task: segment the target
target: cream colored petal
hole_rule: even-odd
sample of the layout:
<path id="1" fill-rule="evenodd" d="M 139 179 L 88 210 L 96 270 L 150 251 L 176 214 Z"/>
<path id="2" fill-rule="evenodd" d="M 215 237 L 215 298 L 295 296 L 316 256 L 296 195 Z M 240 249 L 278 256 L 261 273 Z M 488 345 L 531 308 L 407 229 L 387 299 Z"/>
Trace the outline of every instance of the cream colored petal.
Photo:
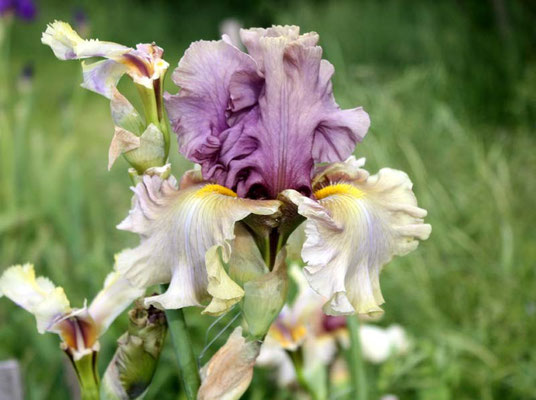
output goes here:
<path id="1" fill-rule="evenodd" d="M 207 250 L 205 259 L 206 263 L 206 269 L 208 282 L 207 287 L 207 291 L 212 297 L 210 304 L 203 310 L 202 314 L 217 316 L 227 311 L 235 304 L 241 300 L 244 295 L 244 291 L 237 283 L 233 281 L 225 271 L 219 246 L 213 246 Z"/>
<path id="2" fill-rule="evenodd" d="M 145 293 L 145 289 L 134 287 L 123 277 L 116 271 L 109 273 L 105 280 L 103 289 L 98 293 L 91 303 L 88 309 L 89 314 L 97 326 L 97 331 L 99 336 L 103 334 L 108 328 L 111 323 L 136 299 L 140 297 Z"/>
<path id="3" fill-rule="evenodd" d="M 43 44 L 50 46 L 57 58 L 64 60 L 77 58 L 77 55 L 75 51 L 75 47 L 84 41 L 72 28 L 70 25 L 62 21 L 55 21 L 48 25 L 46 30 L 43 32 L 41 40 Z"/>
<path id="4" fill-rule="evenodd" d="M 70 305 L 62 287 L 56 287 L 48 278 L 42 277 L 36 277 L 33 265 L 29 264 L 13 266 L 7 269 L 0 278 L 0 292 L 18 305 L 31 313 L 36 317 L 38 333 L 43 333 L 51 328 L 55 321 L 70 311 Z"/>
<path id="5" fill-rule="evenodd" d="M 318 201 L 307 198 L 292 190 L 285 191 L 284 195 L 298 206 L 298 212 L 307 218 L 305 230 L 307 238 L 302 251 L 302 258 L 307 264 L 305 270 L 308 281 L 319 294 L 329 299 L 323 308 L 327 314 L 336 315 L 377 313 L 382 311 L 380 306 L 384 301 L 380 290 L 379 275 L 382 267 L 396 255 L 404 255 L 415 249 L 419 241 L 427 238 L 431 231 L 431 225 L 422 223 L 427 211 L 419 208 L 412 190 L 412 183 L 405 173 L 387 168 L 372 176 L 357 166 L 355 159 L 349 159 L 346 174 L 343 163 L 338 164 L 321 178 L 326 182 L 338 182 L 315 191 Z M 343 183 L 340 179 L 344 176 L 355 179 Z"/>
<path id="6" fill-rule="evenodd" d="M 61 21 L 55 21 L 48 25 L 46 30 L 43 32 L 41 40 L 43 44 L 50 46 L 57 58 L 64 60 L 94 57 L 107 57 L 118 56 L 129 50 L 129 48 L 112 42 L 104 42 L 97 40 L 84 40 L 76 33 L 69 24 Z"/>
<path id="7" fill-rule="evenodd" d="M 335 357 L 337 352 L 337 343 L 336 339 L 333 335 L 325 334 L 324 335 L 314 336 L 309 336 L 303 345 L 304 365 L 311 365 L 316 363 L 320 363 L 324 365 L 329 365 Z"/>
<path id="8" fill-rule="evenodd" d="M 140 138 L 129 131 L 117 126 L 116 125 L 114 134 L 109 148 L 108 163 L 108 169 L 109 171 L 119 156 L 124 153 L 138 148 L 140 147 Z"/>
<path id="9" fill-rule="evenodd" d="M 255 362 L 260 350 L 260 341 L 247 341 L 242 336 L 242 328 L 238 327 L 233 331 L 225 345 L 218 350 L 206 365 L 202 368 L 200 372 L 202 383 L 198 393 L 198 400 L 238 400 L 247 389 L 253 377 L 253 370 Z"/>
<path id="10" fill-rule="evenodd" d="M 264 215 L 274 213 L 280 204 L 276 201 L 257 201 L 238 198 L 232 191 L 221 186 L 205 183 L 192 185 L 183 190 L 178 190 L 174 179 L 163 180 L 157 176 L 144 176 L 143 181 L 134 188 L 135 195 L 133 207 L 128 216 L 117 228 L 140 234 L 141 243 L 137 248 L 125 250 L 117 256 L 117 270 L 137 286 L 145 287 L 158 283 L 170 283 L 168 290 L 163 294 L 147 298 L 145 303 L 155 305 L 161 308 L 177 308 L 202 305 L 214 296 L 216 303 L 220 300 L 227 305 L 241 296 L 242 289 L 228 278 L 221 263 L 214 262 L 217 249 L 221 249 L 221 258 L 224 264 L 228 262 L 231 254 L 231 242 L 234 238 L 234 224 L 252 213 Z M 218 310 L 222 309 L 221 305 L 215 304 Z"/>
<path id="11" fill-rule="evenodd" d="M 359 335 L 364 358 L 373 363 L 382 363 L 389 357 L 392 351 L 392 344 L 388 334 L 387 334 L 386 330 L 380 327 L 372 325 L 361 325 Z"/>
<path id="12" fill-rule="evenodd" d="M 57 58 L 64 60 L 94 57 L 109 57 L 118 56 L 131 49 L 115 43 L 96 40 L 83 40 L 72 28 L 69 24 L 62 21 L 55 21 L 48 25 L 46 30 L 43 32 L 41 40 L 43 44 L 50 46 Z"/>
<path id="13" fill-rule="evenodd" d="M 260 353 L 256 361 L 256 366 L 267 367 L 272 367 L 276 369 L 277 383 L 281 386 L 286 386 L 296 381 L 296 372 L 292 361 L 289 355 L 285 349 L 281 347 L 277 341 L 268 336 L 267 336 L 261 347 Z"/>

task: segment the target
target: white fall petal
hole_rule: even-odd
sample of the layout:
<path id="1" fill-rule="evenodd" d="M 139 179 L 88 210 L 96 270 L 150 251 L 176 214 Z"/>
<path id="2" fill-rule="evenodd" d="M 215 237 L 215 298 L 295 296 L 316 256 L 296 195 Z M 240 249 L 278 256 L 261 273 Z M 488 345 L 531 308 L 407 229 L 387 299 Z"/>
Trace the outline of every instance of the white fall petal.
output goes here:
<path id="1" fill-rule="evenodd" d="M 282 194 L 298 206 L 298 212 L 307 219 L 305 229 L 306 239 L 302 252 L 302 258 L 308 264 L 305 269 L 306 277 L 313 289 L 328 300 L 323 309 L 329 315 L 370 314 L 382 312 L 380 306 L 384 301 L 380 288 L 379 275 L 382 268 L 396 255 L 404 255 L 416 249 L 419 240 L 427 239 L 431 232 L 431 226 L 422 221 L 428 212 L 418 207 L 410 179 L 404 172 L 386 168 L 380 170 L 378 174 L 371 176 L 362 167 L 364 161 L 352 157 L 343 163 L 336 163 L 324 168 L 314 180 L 316 201 L 306 197 L 293 190 L 287 190 Z"/>
<path id="2" fill-rule="evenodd" d="M 206 309 L 207 313 L 216 314 L 221 313 L 240 300 L 244 293 L 242 288 L 229 278 L 219 258 L 225 263 L 229 261 L 231 253 L 231 243 L 235 236 L 234 229 L 236 223 L 250 214 L 268 215 L 277 212 L 279 201 L 263 201 L 238 198 L 234 192 L 222 186 L 187 180 L 179 191 L 176 186 L 176 180 L 172 177 L 165 180 L 157 176 L 144 176 L 143 181 L 134 188 L 134 205 L 128 216 L 117 228 L 140 234 L 140 246 L 125 250 L 116 257 L 118 271 L 139 288 L 161 283 L 170 283 L 168 290 L 163 294 L 147 298 L 145 302 L 167 310 L 189 306 L 201 306 L 212 300 Z M 197 174 L 186 174 L 193 177 Z"/>
<path id="3" fill-rule="evenodd" d="M 88 308 L 88 312 L 95 324 L 99 336 L 106 331 L 112 322 L 136 299 L 144 295 L 145 289 L 132 286 L 125 278 L 115 271 L 108 274 L 105 280 L 103 288 L 95 297 Z"/>
<path id="4" fill-rule="evenodd" d="M 37 328 L 39 333 L 43 333 L 52 328 L 55 322 L 65 314 L 70 311 L 70 305 L 63 288 L 55 286 L 48 278 L 42 277 L 36 277 L 33 265 L 29 264 L 13 266 L 7 269 L 0 278 L 0 296 L 4 295 L 21 307 L 35 316 L 37 323 Z"/>

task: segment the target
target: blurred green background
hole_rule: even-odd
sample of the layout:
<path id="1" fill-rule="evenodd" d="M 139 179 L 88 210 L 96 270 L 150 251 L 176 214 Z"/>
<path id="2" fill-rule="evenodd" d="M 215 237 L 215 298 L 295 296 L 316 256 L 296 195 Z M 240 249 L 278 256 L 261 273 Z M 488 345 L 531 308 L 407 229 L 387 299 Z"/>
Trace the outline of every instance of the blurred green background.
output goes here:
<path id="1" fill-rule="evenodd" d="M 130 206 L 129 180 L 124 159 L 107 172 L 107 150 L 113 131 L 108 100 L 80 88 L 81 70 L 78 62 L 59 62 L 39 40 L 47 22 L 58 18 L 76 24 L 75 14 L 85 13 L 86 23 L 79 27 L 90 36 L 129 45 L 154 41 L 165 49 L 165 59 L 174 67 L 191 40 L 218 38 L 220 22 L 233 17 L 247 27 L 292 23 L 319 33 L 325 56 L 337 67 L 334 82 L 336 99 L 342 107 L 364 106 L 373 121 L 369 133 L 355 154 L 366 157 L 369 171 L 386 166 L 404 170 L 411 176 L 420 205 L 428 210 L 434 233 L 413 255 L 393 261 L 381 275 L 386 312 L 379 325 L 402 324 L 414 342 L 410 352 L 378 366 L 366 365 L 372 400 L 390 392 L 402 399 L 536 399 L 536 3 L 528 0 L 452 1 L 322 1 L 168 1 L 50 0 L 38 2 L 39 14 L 34 23 L 15 22 L 2 56 L 0 148 L 0 269 L 31 260 L 38 272 L 64 287 L 75 307 L 98 291 L 117 251 L 138 241 L 134 235 L 114 229 Z M 54 335 L 38 335 L 32 316 L 5 299 L 0 300 L 0 359 L 15 358 L 21 361 L 27 399 L 65 399 L 70 396 L 65 384 L 64 359 Z M 147 398 L 178 399 L 181 393 L 172 352 L 167 349 Z M 285 399 L 291 395 L 268 384 L 268 373 L 258 373 L 245 399 Z M 105 367 L 127 322 L 123 315 L 102 340 L 101 368 Z M 194 326 L 197 352 L 204 346 L 205 331 L 212 318 L 197 318 L 198 310 L 189 310 L 187 317 Z M 189 165 L 178 155 L 174 141 L 171 150 L 174 173 L 179 176 Z M 33 79 L 20 79 L 26 65 L 33 65 Z M 176 92 L 168 76 L 166 89 Z"/>

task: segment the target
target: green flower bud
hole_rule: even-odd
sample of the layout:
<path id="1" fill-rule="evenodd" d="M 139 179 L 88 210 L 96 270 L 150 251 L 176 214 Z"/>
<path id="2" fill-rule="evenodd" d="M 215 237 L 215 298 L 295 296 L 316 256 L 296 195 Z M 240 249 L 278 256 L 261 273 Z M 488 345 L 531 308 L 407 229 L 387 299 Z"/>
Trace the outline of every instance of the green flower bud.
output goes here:
<path id="1" fill-rule="evenodd" d="M 286 254 L 286 248 L 278 253 L 273 271 L 265 274 L 244 284 L 244 290 L 245 294 L 242 304 L 242 309 L 248 332 L 250 337 L 262 340 L 268 331 L 270 326 L 281 310 L 286 300 L 288 289 L 288 279 L 285 262 Z"/>
<path id="2" fill-rule="evenodd" d="M 105 373 L 101 387 L 101 399 L 119 399 L 123 400 L 140 398 L 144 394 L 152 380 L 163 345 L 167 329 L 167 325 L 164 312 L 153 307 L 145 308 L 140 299 L 129 313 L 130 324 L 127 331 L 118 339 L 118 347 Z"/>

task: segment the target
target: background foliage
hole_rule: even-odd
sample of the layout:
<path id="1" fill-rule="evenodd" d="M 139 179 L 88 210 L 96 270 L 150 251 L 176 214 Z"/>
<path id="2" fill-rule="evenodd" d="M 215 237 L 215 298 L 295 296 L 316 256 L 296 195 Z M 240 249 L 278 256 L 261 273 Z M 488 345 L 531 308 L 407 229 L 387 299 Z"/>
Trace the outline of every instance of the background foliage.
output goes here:
<path id="1" fill-rule="evenodd" d="M 220 21 L 233 16 L 247 26 L 292 23 L 319 32 L 326 56 L 335 66 L 335 95 L 343 108 L 362 104 L 371 115 L 372 127 L 355 155 L 367 157 L 370 171 L 385 166 L 403 169 L 412 177 L 420 204 L 427 209 L 434 233 L 413 255 L 391 262 L 382 275 L 386 314 L 380 324 L 401 323 L 413 340 L 411 351 L 380 366 L 366 366 L 374 398 L 391 392 L 403 399 L 536 399 L 536 211 L 536 135 L 536 8 L 531 1 L 336 1 L 162 1 L 66 1 L 40 1 L 38 20 L 32 23 L 14 22 L 9 54 L 2 55 L 0 149 L 0 267 L 32 260 L 38 271 L 64 287 L 75 306 L 96 294 L 112 264 L 114 252 L 136 243 L 135 236 L 113 228 L 125 216 L 130 203 L 129 180 L 123 159 L 107 172 L 107 148 L 113 131 L 107 100 L 81 89 L 80 63 L 59 62 L 40 41 L 40 33 L 53 18 L 75 22 L 75 14 L 85 13 L 90 36 L 129 44 L 154 41 L 166 50 L 165 58 L 174 67 L 191 40 L 217 38 Z M 22 362 L 27 399 L 68 399 L 63 358 L 54 335 L 37 335 L 32 317 L 4 299 L 0 303 L 0 359 L 17 358 Z M 181 397 L 172 351 L 165 352 L 148 398 L 173 399 Z M 267 384 L 268 374 L 258 373 L 246 399 L 285 398 L 289 395 Z M 105 368 L 126 320 L 118 320 L 102 341 L 101 367 Z M 205 331 L 212 318 L 197 318 L 198 310 L 189 310 L 188 316 L 196 331 L 197 354 L 205 344 Z M 173 171 L 179 176 L 188 166 L 172 145 Z M 20 79 L 22 69 L 30 63 L 35 71 L 32 80 Z M 168 78 L 167 90 L 176 91 Z M 208 360 L 212 347 L 202 361 Z"/>

